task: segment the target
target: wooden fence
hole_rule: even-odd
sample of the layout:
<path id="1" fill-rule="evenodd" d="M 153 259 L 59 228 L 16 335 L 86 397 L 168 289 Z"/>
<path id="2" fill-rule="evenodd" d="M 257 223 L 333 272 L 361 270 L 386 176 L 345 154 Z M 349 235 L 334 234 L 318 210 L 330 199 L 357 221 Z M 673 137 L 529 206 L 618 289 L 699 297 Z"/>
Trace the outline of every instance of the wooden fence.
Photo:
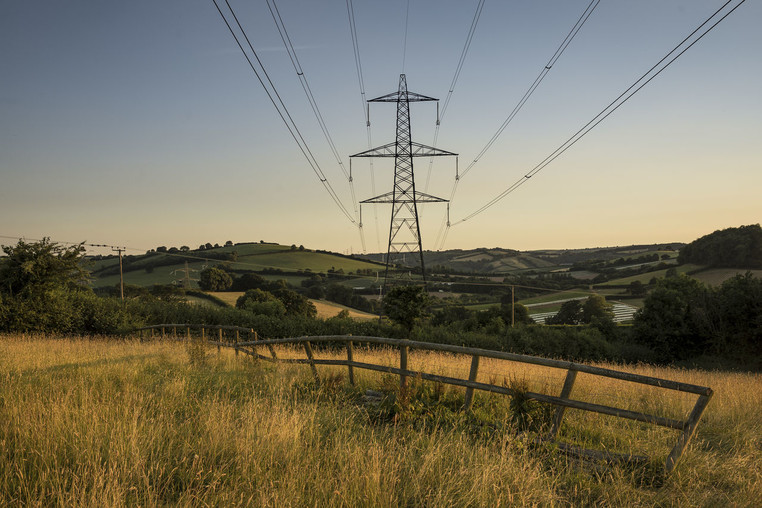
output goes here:
<path id="1" fill-rule="evenodd" d="M 475 389 L 511 396 L 517 393 L 510 387 L 477 381 L 481 358 L 491 358 L 565 370 L 566 374 L 563 386 L 557 396 L 531 392 L 521 392 L 521 396 L 556 406 L 551 428 L 544 440 L 555 441 L 567 408 L 593 412 L 646 423 L 679 431 L 677 441 L 666 459 L 664 469 L 667 475 L 673 470 L 694 433 L 700 418 L 713 394 L 712 388 L 582 364 L 539 357 L 460 346 L 367 336 L 317 336 L 274 339 L 261 339 L 253 329 L 234 326 L 178 324 L 161 324 L 138 329 L 143 338 L 146 334 L 155 337 L 192 339 L 192 330 L 197 331 L 197 337 L 212 345 L 234 348 L 237 356 L 241 352 L 264 360 L 309 365 L 316 382 L 320 383 L 317 365 L 347 367 L 349 383 L 355 385 L 355 368 L 399 375 L 401 388 L 406 386 L 408 376 L 466 388 L 464 409 L 469 410 L 473 403 Z M 695 403 L 686 420 L 678 420 L 616 407 L 570 399 L 578 372 L 697 395 Z M 411 370 L 407 367 L 410 348 L 471 356 L 469 376 L 465 379 Z M 358 362 L 354 358 L 354 347 L 357 343 L 386 345 L 399 349 L 399 367 Z M 647 458 L 585 449 L 562 443 L 556 443 L 564 451 L 585 457 L 613 460 L 643 460 Z M 344 344 L 347 359 L 317 359 L 311 345 L 318 343 Z M 294 345 L 302 344 L 306 358 L 278 358 L 273 345 Z M 256 351 L 256 346 L 266 346 L 271 356 L 261 355 Z"/>

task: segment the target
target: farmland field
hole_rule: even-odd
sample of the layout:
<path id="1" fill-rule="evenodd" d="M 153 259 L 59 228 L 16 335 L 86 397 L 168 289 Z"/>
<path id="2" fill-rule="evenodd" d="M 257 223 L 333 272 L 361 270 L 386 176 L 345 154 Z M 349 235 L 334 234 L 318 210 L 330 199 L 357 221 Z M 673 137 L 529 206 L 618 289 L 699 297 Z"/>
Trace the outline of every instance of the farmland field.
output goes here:
<path id="1" fill-rule="evenodd" d="M 379 270 L 379 265 L 358 259 L 352 259 L 337 255 L 306 250 L 292 250 L 289 246 L 270 244 L 241 244 L 228 247 L 221 247 L 206 251 L 190 251 L 187 255 L 202 259 L 206 252 L 211 256 L 235 252 L 238 256 L 235 262 L 225 261 L 232 269 L 257 271 L 267 269 L 279 269 L 286 272 L 282 274 L 264 275 L 269 279 L 294 279 L 288 281 L 297 284 L 303 280 L 304 276 L 296 277 L 288 273 L 300 270 L 311 271 L 317 273 L 326 272 L 331 269 L 341 270 L 345 273 L 354 272 L 360 269 L 368 269 Z M 191 269 L 196 270 L 191 277 L 198 278 L 198 273 L 204 266 L 213 266 L 224 261 L 211 258 L 203 261 L 196 261 L 192 258 L 187 258 L 185 253 L 169 254 L 158 253 L 148 257 L 141 255 L 130 260 L 131 269 L 124 272 L 125 283 L 143 286 L 149 286 L 155 284 L 170 284 L 176 279 L 181 278 L 182 274 L 172 274 L 173 271 L 183 269 L 187 260 Z M 119 283 L 119 274 L 97 275 L 98 270 L 107 267 L 113 269 L 119 264 L 116 257 L 90 262 L 87 268 L 97 274 L 93 283 L 94 287 L 112 286 Z M 163 260 L 168 257 L 177 263 L 169 265 L 159 266 L 146 270 L 150 263 Z M 194 281 L 193 287 L 197 287 Z"/>
<path id="2" fill-rule="evenodd" d="M 644 284 L 646 284 L 653 278 L 664 278 L 668 269 L 664 269 L 662 270 L 654 271 L 623 278 L 608 281 L 595 286 L 626 285 L 635 281 L 639 281 Z M 683 265 L 675 266 L 677 273 L 685 273 L 697 270 L 701 268 L 701 266 L 692 264 L 685 264 Z"/>
<path id="3" fill-rule="evenodd" d="M 183 343 L 123 341 L 11 335 L 0 339 L 0 505 L 115 506 L 131 505 L 358 506 L 504 506 L 508 505 L 755 506 L 762 495 L 762 375 L 664 368 L 642 365 L 625 370 L 713 387 L 715 392 L 694 438 L 674 473 L 661 481 L 655 472 L 624 465 L 596 465 L 569 459 L 551 447 L 531 448 L 505 419 L 507 399 L 479 393 L 471 416 L 445 408 L 462 402 L 461 390 L 444 390 L 440 406 L 418 406 L 389 420 L 359 397 L 366 388 L 389 389 L 396 381 L 380 373 L 359 376 L 359 389 L 348 388 L 339 369 L 321 371 L 326 383 L 317 389 L 307 367 L 250 361 L 229 351 L 201 350 Z M 647 455 L 658 465 L 674 441 L 676 433 L 571 410 L 561 435 Z M 663 397 L 652 389 L 636 390 L 582 379 L 573 396 L 618 403 L 668 416 L 683 414 L 692 402 L 681 395 Z M 531 367 L 515 369 L 485 362 L 483 376 L 520 376 L 535 385 L 556 384 L 563 378 Z M 411 354 L 411 369 L 424 364 L 438 372 L 468 372 L 468 363 L 448 354 Z M 357 361 L 395 362 L 392 350 L 356 348 Z M 429 404 L 438 391 L 432 389 L 422 402 Z M 317 351 L 318 356 L 330 358 L 340 353 Z"/>
<path id="4" fill-rule="evenodd" d="M 756 277 L 762 277 L 762 270 L 733 269 L 731 268 L 719 268 L 715 269 L 711 269 L 699 272 L 691 276 L 709 285 L 714 286 L 720 286 L 724 281 L 733 277 L 738 274 L 744 275 L 748 270 Z"/>

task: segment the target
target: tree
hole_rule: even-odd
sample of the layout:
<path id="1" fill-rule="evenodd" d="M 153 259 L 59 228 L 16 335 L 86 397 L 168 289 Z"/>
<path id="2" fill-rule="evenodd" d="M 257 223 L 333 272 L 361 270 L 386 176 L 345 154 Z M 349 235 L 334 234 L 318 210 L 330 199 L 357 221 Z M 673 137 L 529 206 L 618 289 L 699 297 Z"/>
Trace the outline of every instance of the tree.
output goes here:
<path id="1" fill-rule="evenodd" d="M 641 282 L 636 280 L 630 283 L 629 287 L 629 291 L 632 296 L 636 297 L 640 297 L 645 296 L 647 292 L 647 288 Z"/>
<path id="2" fill-rule="evenodd" d="M 289 289 L 281 288 L 272 291 L 272 294 L 282 302 L 286 310 L 286 314 L 296 316 L 315 317 L 317 314 L 317 310 L 314 304 L 302 295 Z"/>
<path id="3" fill-rule="evenodd" d="M 643 308 L 636 313 L 633 328 L 635 339 L 653 349 L 662 360 L 671 360 L 685 358 L 699 351 L 704 341 L 699 332 L 699 323 L 705 320 L 708 292 L 705 286 L 699 281 L 682 274 L 675 277 L 659 280 L 656 286 L 645 300 Z"/>
<path id="4" fill-rule="evenodd" d="M 556 315 L 546 319 L 546 324 L 559 325 L 573 325 L 580 324 L 582 320 L 582 305 L 579 300 L 569 300 L 562 303 L 560 310 Z"/>
<path id="5" fill-rule="evenodd" d="M 233 242 L 230 240 L 229 240 L 225 242 L 225 247 L 228 247 L 233 246 Z"/>
<path id="6" fill-rule="evenodd" d="M 612 305 L 606 302 L 605 298 L 594 293 L 587 298 L 581 308 L 582 312 L 582 322 L 588 324 L 603 321 L 612 321 L 613 319 Z"/>
<path id="7" fill-rule="evenodd" d="M 83 243 L 64 247 L 55 242 L 50 242 L 49 238 L 43 238 L 40 242 L 28 243 L 20 239 L 16 246 L 3 246 L 2 249 L 6 256 L 0 259 L 0 291 L 6 292 L 12 296 L 38 296 L 49 290 L 58 288 L 71 289 L 83 288 L 89 279 L 89 273 L 81 266 L 85 251 Z"/>
<path id="8" fill-rule="evenodd" d="M 391 289 L 383 298 L 383 305 L 384 311 L 389 318 L 404 327 L 409 331 L 411 331 L 416 321 L 425 316 L 425 311 L 430 301 L 429 297 L 422 286 L 398 286 Z"/>
<path id="9" fill-rule="evenodd" d="M 261 288 L 267 285 L 266 279 L 254 273 L 245 273 L 242 275 L 234 279 L 231 288 L 234 291 L 246 291 L 250 289 L 254 289 Z"/>
<path id="10" fill-rule="evenodd" d="M 282 302 L 271 293 L 257 289 L 247 290 L 245 294 L 238 298 L 236 304 L 236 308 L 243 309 L 256 314 L 272 316 L 282 316 L 286 314 L 286 307 Z"/>
<path id="11" fill-rule="evenodd" d="M 695 240 L 681 249 L 678 255 L 678 263 L 692 263 L 717 267 L 746 268 L 762 268 L 762 227 L 758 224 L 736 227 L 719 230 Z"/>
<path id="12" fill-rule="evenodd" d="M 713 353 L 737 358 L 756 357 L 762 353 L 762 279 L 754 277 L 750 271 L 743 275 L 739 274 L 723 282 L 721 286 L 712 292 L 707 308 L 706 315 L 707 319 L 699 324 L 703 329 Z"/>
<path id="13" fill-rule="evenodd" d="M 227 291 L 232 285 L 232 279 L 226 271 L 216 267 L 210 267 L 200 272 L 199 287 L 206 291 Z"/>

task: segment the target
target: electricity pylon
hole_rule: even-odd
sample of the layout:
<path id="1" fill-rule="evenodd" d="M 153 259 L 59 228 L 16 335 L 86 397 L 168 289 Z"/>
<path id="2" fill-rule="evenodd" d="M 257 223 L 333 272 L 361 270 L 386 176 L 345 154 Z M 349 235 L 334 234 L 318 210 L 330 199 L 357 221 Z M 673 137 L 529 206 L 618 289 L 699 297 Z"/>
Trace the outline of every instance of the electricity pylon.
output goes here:
<path id="1" fill-rule="evenodd" d="M 382 294 L 385 294 L 388 286 L 400 283 L 414 284 L 419 282 L 413 279 L 412 267 L 407 271 L 404 266 L 398 266 L 406 252 L 419 253 L 421 281 L 426 286 L 426 277 L 417 207 L 418 203 L 442 203 L 448 200 L 416 191 L 414 178 L 413 157 L 455 156 L 458 154 L 413 142 L 411 136 L 409 102 L 437 101 L 437 99 L 408 91 L 405 74 L 400 74 L 398 91 L 369 100 L 368 102 L 393 102 L 397 104 L 396 141 L 353 155 L 349 157 L 394 157 L 395 161 L 394 186 L 392 191 L 363 201 L 360 204 L 370 204 L 377 203 L 392 204 L 389 239 L 384 280 Z M 390 278 L 390 267 L 397 269 Z"/>

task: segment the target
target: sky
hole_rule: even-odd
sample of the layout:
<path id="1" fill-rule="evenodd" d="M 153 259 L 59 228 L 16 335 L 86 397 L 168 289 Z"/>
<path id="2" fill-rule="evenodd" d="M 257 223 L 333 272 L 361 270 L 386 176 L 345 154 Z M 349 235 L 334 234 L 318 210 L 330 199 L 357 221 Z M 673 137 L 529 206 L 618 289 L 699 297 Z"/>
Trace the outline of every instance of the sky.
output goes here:
<path id="1" fill-rule="evenodd" d="M 141 251 L 157 247 L 262 240 L 349 253 L 386 251 L 391 210 L 388 205 L 363 205 L 363 234 L 336 206 L 298 148 L 210 0 L 44 1 L 2 0 L 0 22 L 0 245 L 22 238 L 118 245 Z M 747 1 L 607 119 L 520 188 L 478 216 L 459 222 L 527 173 L 603 109 L 725 2 L 714 0 L 603 0 L 544 80 L 494 144 L 460 181 L 450 207 L 451 223 L 443 248 L 503 247 L 521 250 L 575 248 L 690 241 L 713 230 L 761 222 L 762 57 L 762 2 Z M 440 129 L 436 147 L 457 153 L 460 172 L 476 157 L 540 73 L 588 4 L 589 0 L 486 1 Z M 400 74 L 405 73 L 409 90 L 445 101 L 477 6 L 478 0 L 353 0 L 359 48 L 367 99 L 396 91 Z M 345 0 L 277 0 L 277 5 L 306 77 L 345 168 L 349 168 L 349 156 L 369 148 Z M 334 158 L 303 92 L 265 0 L 229 0 L 261 60 L 325 176 L 354 216 L 349 182 Z M 392 189 L 393 160 L 352 161 L 354 193 L 359 201 Z M 451 195 L 456 173 L 456 161 L 441 157 L 430 168 L 428 159 L 415 159 L 416 189 L 446 198 Z M 415 142 L 433 144 L 437 111 L 434 103 L 411 103 L 411 133 Z M 371 104 L 371 142 L 376 146 L 394 141 L 395 104 Z M 439 247 L 446 207 L 442 203 L 420 207 L 423 249 Z"/>

